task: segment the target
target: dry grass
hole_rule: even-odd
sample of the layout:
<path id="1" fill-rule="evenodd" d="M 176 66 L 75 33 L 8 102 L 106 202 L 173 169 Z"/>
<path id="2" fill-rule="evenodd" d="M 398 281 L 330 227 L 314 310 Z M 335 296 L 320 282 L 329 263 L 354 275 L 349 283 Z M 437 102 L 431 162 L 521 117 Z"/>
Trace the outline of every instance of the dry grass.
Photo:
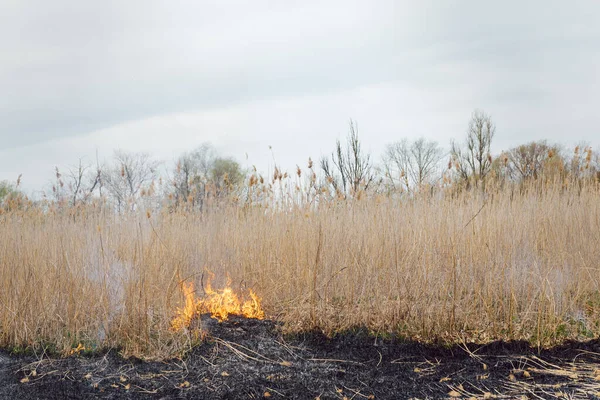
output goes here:
<path id="1" fill-rule="evenodd" d="M 161 356 L 186 349 L 193 337 L 169 330 L 170 320 L 183 301 L 179 285 L 182 280 L 192 281 L 200 288 L 207 268 L 216 274 L 215 287 L 223 284 L 228 274 L 235 289 L 253 288 L 262 299 L 267 316 L 283 320 L 290 331 L 318 328 L 330 333 L 363 326 L 378 334 L 397 334 L 410 339 L 455 341 L 459 340 L 526 339 L 543 346 L 569 338 L 582 339 L 600 334 L 600 192 L 594 184 L 581 189 L 547 188 L 544 192 L 501 189 L 485 197 L 476 192 L 448 195 L 424 196 L 401 201 L 385 197 L 368 197 L 352 202 L 332 201 L 316 209 L 296 208 L 277 212 L 259 207 L 222 207 L 201 215 L 188 212 L 120 217 L 87 210 L 74 220 L 67 215 L 36 211 L 7 213 L 0 216 L 0 346 L 48 348 L 67 353 L 81 342 L 88 348 L 118 346 L 127 354 Z"/>

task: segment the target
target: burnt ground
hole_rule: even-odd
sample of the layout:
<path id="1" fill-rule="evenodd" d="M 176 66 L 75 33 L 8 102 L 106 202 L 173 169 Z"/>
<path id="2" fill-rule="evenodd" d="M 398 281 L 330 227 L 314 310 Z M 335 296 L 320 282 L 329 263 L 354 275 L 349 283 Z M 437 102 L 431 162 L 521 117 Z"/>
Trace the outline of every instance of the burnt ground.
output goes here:
<path id="1" fill-rule="evenodd" d="M 203 323 L 211 333 L 211 339 L 194 349 L 182 360 L 151 362 L 121 358 L 115 350 L 89 357 L 50 358 L 18 357 L 0 352 L 0 398 L 31 399 L 129 398 L 134 399 L 257 399 L 261 398 L 326 399 L 356 399 L 525 398 L 600 399 L 600 341 L 567 344 L 550 350 L 537 351 L 524 343 L 492 343 L 487 345 L 444 347 L 377 339 L 361 333 L 344 334 L 329 339 L 318 333 L 308 333 L 291 338 L 282 336 L 275 322 L 234 318 L 221 324 L 204 316 Z"/>

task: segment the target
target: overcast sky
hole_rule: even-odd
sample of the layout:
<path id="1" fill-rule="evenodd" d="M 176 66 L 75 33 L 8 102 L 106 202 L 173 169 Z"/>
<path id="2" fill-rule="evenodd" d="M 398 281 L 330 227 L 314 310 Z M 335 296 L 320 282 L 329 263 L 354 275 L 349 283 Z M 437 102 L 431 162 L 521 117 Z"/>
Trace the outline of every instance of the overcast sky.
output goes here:
<path id="1" fill-rule="evenodd" d="M 600 3 L 596 1 L 364 1 L 341 0 L 261 1 L 130 1 L 2 0 L 0 7 L 0 178 L 14 181 L 21 172 L 26 190 L 41 188 L 51 179 L 53 168 L 76 164 L 82 156 L 87 162 L 110 159 L 113 149 L 147 151 L 169 164 L 182 152 L 210 140 L 222 154 L 234 156 L 245 166 L 256 165 L 265 172 L 276 161 L 288 169 L 332 151 L 336 139 L 345 137 L 349 118 L 356 120 L 365 147 L 378 157 L 386 143 L 423 136 L 436 140 L 447 148 L 451 138 L 463 139 L 472 109 L 480 108 L 491 114 L 498 128 L 493 151 L 540 138 L 570 144 L 582 139 L 600 148 Z"/>

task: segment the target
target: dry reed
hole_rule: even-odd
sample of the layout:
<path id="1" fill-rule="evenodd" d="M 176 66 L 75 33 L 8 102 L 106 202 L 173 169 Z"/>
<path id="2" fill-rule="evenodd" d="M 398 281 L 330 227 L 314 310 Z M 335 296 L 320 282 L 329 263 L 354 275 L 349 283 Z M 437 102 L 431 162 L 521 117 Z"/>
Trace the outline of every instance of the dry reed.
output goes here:
<path id="1" fill-rule="evenodd" d="M 422 195 L 402 200 L 375 195 L 356 201 L 333 201 L 314 207 L 290 207 L 278 211 L 257 207 L 224 206 L 204 213 L 182 212 L 120 216 L 86 209 L 76 218 L 61 213 L 36 211 L 6 213 L 0 216 L 0 346 L 14 348 L 44 348 L 66 353 L 83 342 L 87 349 L 117 346 L 126 354 L 165 356 L 190 346 L 190 335 L 173 333 L 168 324 L 182 301 L 180 281 L 194 281 L 199 291 L 209 269 L 216 275 L 215 287 L 230 277 L 235 290 L 251 288 L 261 297 L 267 315 L 282 321 L 289 332 L 318 328 L 330 334 L 362 326 L 374 333 L 427 341 L 525 339 L 540 347 L 569 339 L 583 339 L 600 334 L 600 192 L 594 184 L 575 189 L 549 185 L 544 191 L 499 189 L 485 195 L 476 191 L 447 195 Z"/>

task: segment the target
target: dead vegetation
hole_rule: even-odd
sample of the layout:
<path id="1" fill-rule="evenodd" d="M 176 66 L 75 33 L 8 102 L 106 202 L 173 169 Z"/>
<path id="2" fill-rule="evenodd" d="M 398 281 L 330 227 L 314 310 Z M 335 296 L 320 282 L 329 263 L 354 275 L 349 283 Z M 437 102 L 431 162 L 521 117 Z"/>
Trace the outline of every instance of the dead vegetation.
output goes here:
<path id="1" fill-rule="evenodd" d="M 194 336 L 187 330 L 176 332 L 169 328 L 178 308 L 184 307 L 182 283 L 194 283 L 196 297 L 204 297 L 209 270 L 215 274 L 214 287 L 222 287 L 228 278 L 235 293 L 256 292 L 268 317 L 283 321 L 287 333 L 317 329 L 329 334 L 365 327 L 374 334 L 419 340 L 449 342 L 523 339 L 541 347 L 572 339 L 583 340 L 600 334 L 600 245 L 600 194 L 596 182 L 568 186 L 562 182 L 543 186 L 487 185 L 486 192 L 443 189 L 401 197 L 374 194 L 360 199 L 324 201 L 297 206 L 283 202 L 267 208 L 266 203 L 221 205 L 203 212 L 163 209 L 117 215 L 99 206 L 66 211 L 25 208 L 0 215 L 0 346 L 13 349 L 42 349 L 67 354 L 81 345 L 86 351 L 118 346 L 124 353 L 156 358 L 182 352 L 194 345 Z"/>
<path id="2" fill-rule="evenodd" d="M 598 341 L 575 343 L 540 352 L 524 343 L 489 343 L 485 345 L 463 344 L 445 347 L 386 339 L 375 340 L 362 332 L 328 338 L 318 332 L 305 332 L 290 337 L 282 334 L 273 321 L 234 317 L 219 323 L 207 314 L 197 318 L 199 323 L 209 332 L 208 339 L 181 358 L 143 362 L 134 358 L 124 359 L 112 351 L 92 357 L 79 356 L 59 359 L 46 357 L 0 358 L 0 395 L 26 399 L 49 398 L 128 398 L 132 399 L 161 398 L 227 399 L 236 398 L 353 399 L 428 399 L 451 398 L 474 399 L 594 399 L 600 397 Z"/>

